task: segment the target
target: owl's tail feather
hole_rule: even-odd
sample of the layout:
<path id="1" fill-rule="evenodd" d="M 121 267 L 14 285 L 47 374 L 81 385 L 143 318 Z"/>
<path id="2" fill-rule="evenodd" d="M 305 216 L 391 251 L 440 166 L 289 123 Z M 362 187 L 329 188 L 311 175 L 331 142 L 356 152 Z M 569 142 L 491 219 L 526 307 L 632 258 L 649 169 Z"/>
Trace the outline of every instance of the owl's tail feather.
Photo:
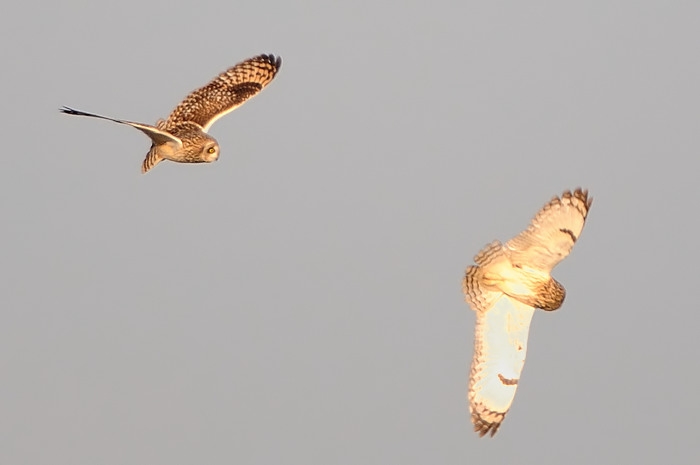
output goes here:
<path id="1" fill-rule="evenodd" d="M 503 293 L 488 289 L 483 282 L 483 269 L 478 266 L 469 266 L 466 271 L 465 276 L 462 282 L 462 286 L 466 301 L 474 311 L 480 312 L 484 312 L 491 308 L 495 302 Z"/>
<path id="2" fill-rule="evenodd" d="M 152 145 L 142 165 L 142 173 L 144 174 L 151 169 L 161 161 L 164 159 L 161 156 L 157 154 L 156 146 Z"/>
<path id="3" fill-rule="evenodd" d="M 482 249 L 474 258 L 478 266 L 471 266 L 467 268 L 463 282 L 463 291 L 465 295 L 465 299 L 473 310 L 483 312 L 488 310 L 502 294 L 488 284 L 492 284 L 484 272 L 484 268 L 496 260 L 503 257 L 504 252 L 502 244 L 498 241 L 494 241 Z"/>

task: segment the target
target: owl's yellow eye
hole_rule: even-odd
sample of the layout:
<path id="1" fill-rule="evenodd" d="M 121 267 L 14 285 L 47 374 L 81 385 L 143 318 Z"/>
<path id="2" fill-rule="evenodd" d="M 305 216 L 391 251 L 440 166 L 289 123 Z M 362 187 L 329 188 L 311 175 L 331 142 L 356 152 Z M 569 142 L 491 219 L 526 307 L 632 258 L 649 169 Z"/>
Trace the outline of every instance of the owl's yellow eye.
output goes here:
<path id="1" fill-rule="evenodd" d="M 209 155 L 210 154 L 213 154 L 215 152 L 215 148 L 214 147 L 210 147 L 208 150 Z"/>

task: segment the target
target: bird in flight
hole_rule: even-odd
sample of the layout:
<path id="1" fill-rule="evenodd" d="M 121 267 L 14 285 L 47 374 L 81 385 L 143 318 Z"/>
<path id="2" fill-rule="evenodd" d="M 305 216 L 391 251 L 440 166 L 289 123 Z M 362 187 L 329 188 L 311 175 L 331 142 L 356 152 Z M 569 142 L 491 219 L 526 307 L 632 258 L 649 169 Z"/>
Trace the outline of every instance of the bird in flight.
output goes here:
<path id="1" fill-rule="evenodd" d="M 257 94 L 274 78 L 281 66 L 281 58 L 270 55 L 260 55 L 239 63 L 222 73 L 205 86 L 192 92 L 177 106 L 166 120 L 159 120 L 155 126 L 134 122 L 115 119 L 64 107 L 59 110 L 65 114 L 100 118 L 131 126 L 145 133 L 152 141 L 150 149 L 142 165 L 142 172 L 146 173 L 162 160 L 168 160 L 181 163 L 211 163 L 219 158 L 219 146 L 217 141 L 207 133 L 212 124 L 221 117 L 232 111 Z"/>
<path id="2" fill-rule="evenodd" d="M 535 308 L 550 311 L 556 310 L 562 305 L 565 295 L 565 288 L 550 276 L 552 269 L 568 255 L 581 233 L 592 202 L 587 191 L 579 188 L 573 192 L 567 191 L 560 197 L 555 197 L 540 210 L 531 222 L 528 228 L 504 244 L 496 241 L 488 245 L 474 257 L 476 265 L 468 267 L 463 282 L 463 289 L 467 303 L 476 313 L 474 352 L 470 373 L 468 400 L 474 430 L 482 437 L 487 434 L 494 436 L 512 403 L 525 360 L 529 327 Z"/>

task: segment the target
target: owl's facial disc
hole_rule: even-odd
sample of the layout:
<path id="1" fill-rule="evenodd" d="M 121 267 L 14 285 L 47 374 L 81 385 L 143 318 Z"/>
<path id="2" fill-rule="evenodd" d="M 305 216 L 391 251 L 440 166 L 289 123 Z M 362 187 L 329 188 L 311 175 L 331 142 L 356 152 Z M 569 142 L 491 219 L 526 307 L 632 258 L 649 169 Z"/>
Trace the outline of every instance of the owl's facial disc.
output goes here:
<path id="1" fill-rule="evenodd" d="M 212 162 L 217 160 L 219 155 L 219 149 L 218 144 L 214 143 L 208 145 L 204 147 L 204 151 L 203 151 L 206 162 Z"/>

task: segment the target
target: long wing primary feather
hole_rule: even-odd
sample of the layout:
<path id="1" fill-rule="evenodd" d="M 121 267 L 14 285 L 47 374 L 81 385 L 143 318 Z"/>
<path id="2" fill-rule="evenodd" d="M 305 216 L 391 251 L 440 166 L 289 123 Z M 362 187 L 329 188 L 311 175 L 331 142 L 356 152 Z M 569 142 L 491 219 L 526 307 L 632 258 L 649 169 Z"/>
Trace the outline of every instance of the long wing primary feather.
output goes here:
<path id="1" fill-rule="evenodd" d="M 64 106 L 58 110 L 66 114 L 78 116 L 84 116 L 102 119 L 133 127 L 144 133 L 157 144 L 173 143 L 181 145 L 182 143 L 180 139 L 166 132 L 161 130 L 156 127 L 140 123 L 116 119 L 96 114 L 85 112 Z"/>

